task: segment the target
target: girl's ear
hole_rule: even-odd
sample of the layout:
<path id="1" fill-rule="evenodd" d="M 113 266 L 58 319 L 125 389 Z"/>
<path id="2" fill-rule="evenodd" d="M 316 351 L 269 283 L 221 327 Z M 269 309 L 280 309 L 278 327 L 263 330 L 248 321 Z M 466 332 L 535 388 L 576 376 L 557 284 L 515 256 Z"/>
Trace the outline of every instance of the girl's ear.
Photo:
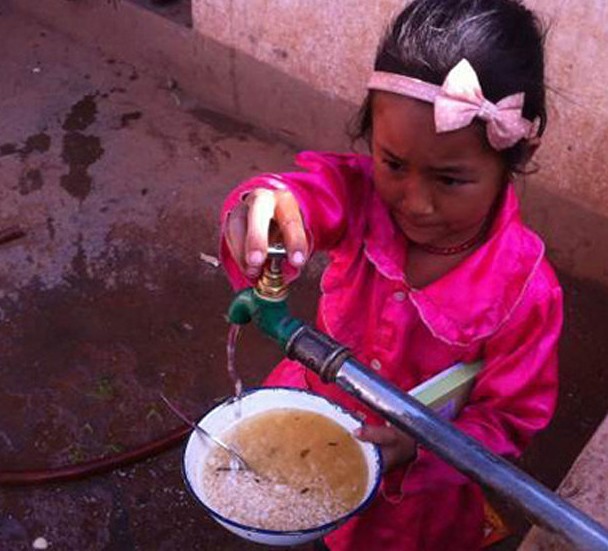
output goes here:
<path id="1" fill-rule="evenodd" d="M 539 137 L 534 137 L 521 142 L 516 146 L 518 150 L 517 153 L 518 161 L 510 168 L 510 177 L 511 177 L 517 174 L 524 175 L 528 175 L 536 172 L 538 168 L 535 163 L 530 163 L 539 147 L 541 142 Z"/>
<path id="2" fill-rule="evenodd" d="M 525 167 L 531 160 L 540 146 L 541 141 L 539 137 L 536 137 L 527 139 L 524 145 L 521 163 L 520 163 L 522 167 Z"/>

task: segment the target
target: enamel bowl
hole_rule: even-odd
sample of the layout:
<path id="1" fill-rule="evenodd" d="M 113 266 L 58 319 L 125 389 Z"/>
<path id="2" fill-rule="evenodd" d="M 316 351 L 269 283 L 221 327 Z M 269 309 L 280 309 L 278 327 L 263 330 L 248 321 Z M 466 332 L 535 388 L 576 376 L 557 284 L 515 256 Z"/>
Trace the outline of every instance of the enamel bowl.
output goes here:
<path id="1" fill-rule="evenodd" d="M 224 527 L 243 538 L 260 544 L 282 546 L 299 545 L 322 537 L 336 528 L 367 506 L 374 496 L 379 486 L 382 470 L 381 455 L 377 446 L 369 443 L 357 441 L 364 455 L 368 468 L 368 483 L 365 494 L 357 507 L 344 516 L 324 525 L 297 531 L 278 531 L 261 529 L 244 525 L 223 516 L 208 506 L 204 487 L 202 483 L 203 471 L 207 456 L 213 450 L 213 446 L 194 432 L 190 436 L 186 446 L 183 461 L 183 471 L 186 484 L 192 495 L 206 510 L 211 517 Z M 223 402 L 209 411 L 197 424 L 218 437 L 241 421 L 253 415 L 277 408 L 289 408 L 311 411 L 327 416 L 351 433 L 362 425 L 360 421 L 339 406 L 318 395 L 300 389 L 269 387 L 244 392 L 238 402 L 232 398 Z"/>

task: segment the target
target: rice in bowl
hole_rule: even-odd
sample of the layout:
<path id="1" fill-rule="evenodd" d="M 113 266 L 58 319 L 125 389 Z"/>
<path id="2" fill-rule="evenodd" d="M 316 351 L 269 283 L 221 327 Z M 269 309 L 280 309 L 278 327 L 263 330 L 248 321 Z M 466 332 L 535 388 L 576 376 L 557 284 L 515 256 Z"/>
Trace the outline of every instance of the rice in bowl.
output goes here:
<path id="1" fill-rule="evenodd" d="M 318 413 L 297 409 L 280 408 L 272 411 L 258 414 L 247 419 L 222 436 L 223 440 L 234 446 L 256 472 L 235 469 L 225 451 L 217 448 L 211 453 L 204 467 L 203 483 L 209 506 L 222 515 L 242 524 L 266 530 L 287 531 L 307 529 L 334 521 L 355 508 L 364 496 L 368 475 L 364 455 L 355 439 L 336 422 Z"/>

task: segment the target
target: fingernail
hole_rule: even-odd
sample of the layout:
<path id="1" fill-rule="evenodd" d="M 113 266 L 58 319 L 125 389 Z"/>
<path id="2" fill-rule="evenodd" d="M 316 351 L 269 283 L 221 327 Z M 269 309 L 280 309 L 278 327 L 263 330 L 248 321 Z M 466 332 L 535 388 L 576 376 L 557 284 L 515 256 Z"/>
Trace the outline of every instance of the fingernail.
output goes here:
<path id="1" fill-rule="evenodd" d="M 248 256 L 248 263 L 251 265 L 255 266 L 259 266 L 263 263 L 264 257 L 263 253 L 258 250 L 254 250 L 256 251 L 251 251 Z"/>
<path id="2" fill-rule="evenodd" d="M 291 259 L 291 263 L 298 266 L 303 265 L 305 261 L 305 257 L 303 253 L 301 251 L 297 251 L 292 254 Z"/>

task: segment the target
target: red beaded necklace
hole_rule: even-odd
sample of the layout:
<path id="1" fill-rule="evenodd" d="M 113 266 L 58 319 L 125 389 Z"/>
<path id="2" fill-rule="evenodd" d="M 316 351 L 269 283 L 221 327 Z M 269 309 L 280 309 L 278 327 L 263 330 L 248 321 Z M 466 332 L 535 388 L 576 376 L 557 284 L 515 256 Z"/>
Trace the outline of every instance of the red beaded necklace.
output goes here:
<path id="1" fill-rule="evenodd" d="M 486 221 L 475 235 L 469 239 L 457 245 L 445 247 L 441 247 L 429 244 L 416 242 L 409 240 L 410 244 L 414 245 L 421 250 L 435 255 L 448 256 L 455 255 L 469 250 L 481 242 L 485 237 L 489 224 L 487 220 Z"/>

